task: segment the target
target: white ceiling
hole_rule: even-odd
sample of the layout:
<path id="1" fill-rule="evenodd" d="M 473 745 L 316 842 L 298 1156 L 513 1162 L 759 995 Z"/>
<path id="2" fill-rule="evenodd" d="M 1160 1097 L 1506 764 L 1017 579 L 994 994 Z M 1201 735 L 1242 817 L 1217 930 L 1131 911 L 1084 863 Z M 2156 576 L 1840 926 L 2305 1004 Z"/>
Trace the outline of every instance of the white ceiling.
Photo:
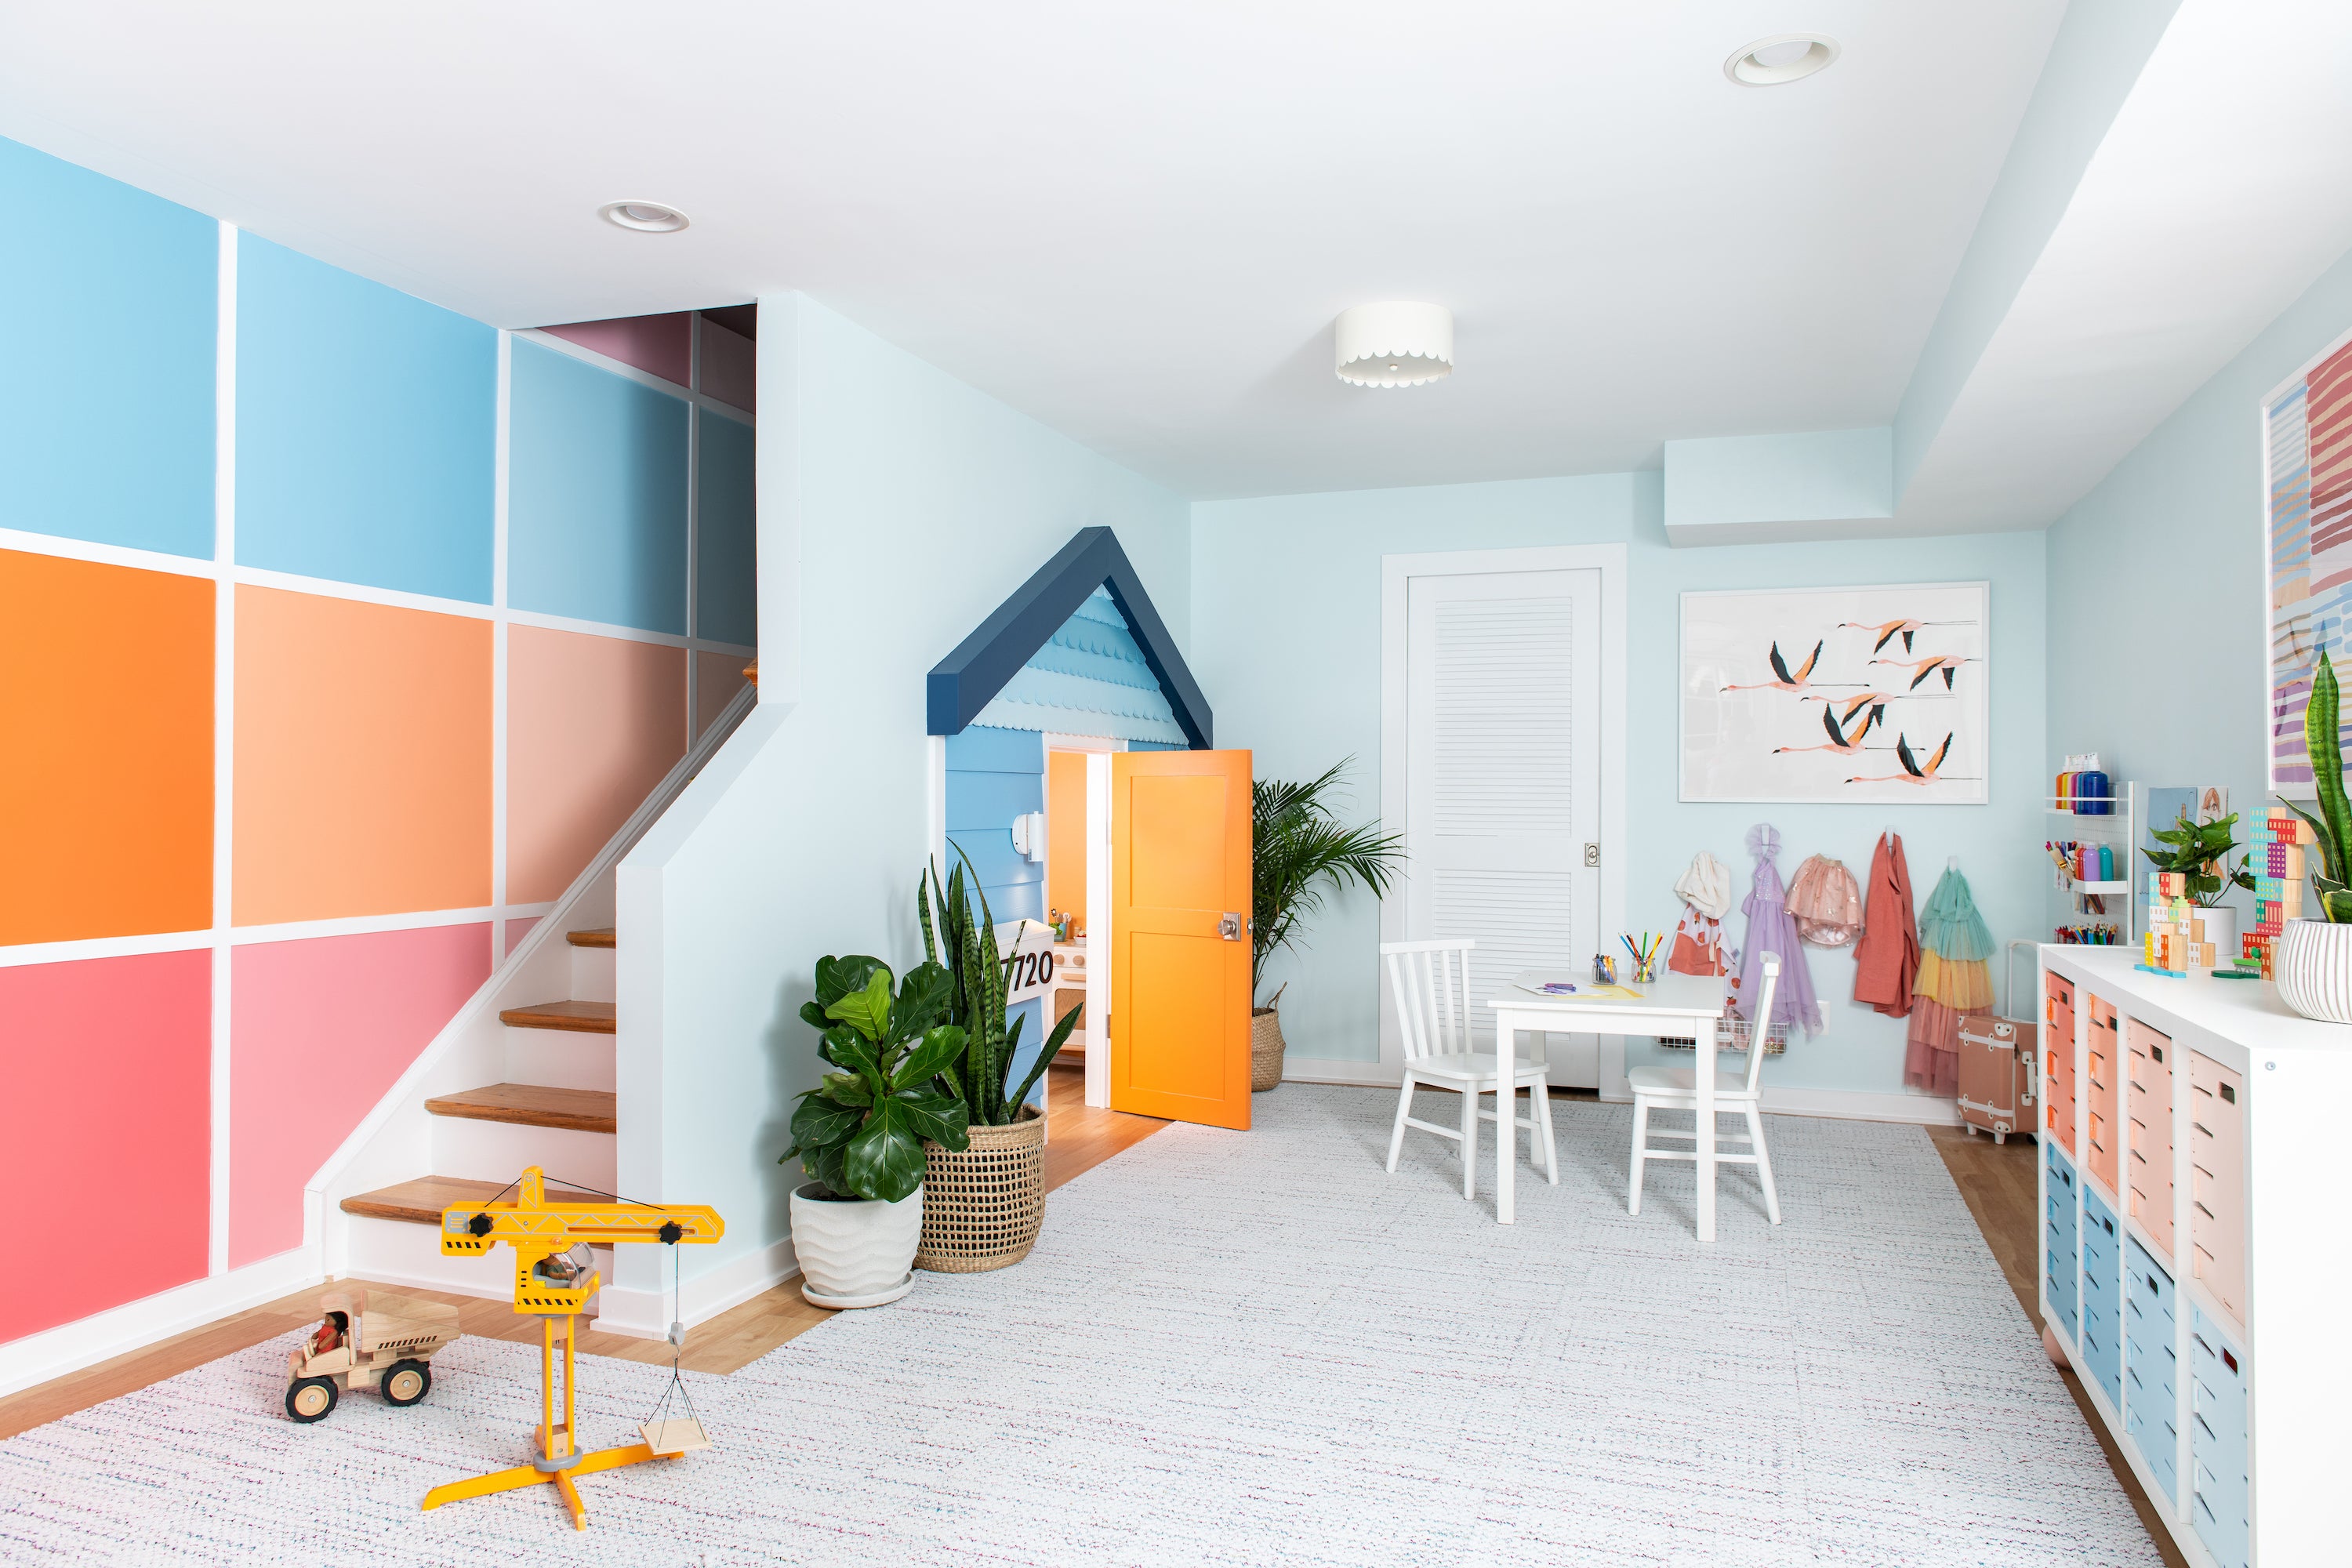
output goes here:
<path id="1" fill-rule="evenodd" d="M 1236 3 L 824 5 L 709 0 L 687 8 L 597 0 L 87 1 L 0 10 L 0 131 L 475 316 L 513 326 L 713 304 L 798 288 L 949 372 L 1193 498 L 1653 467 L 1664 438 L 1884 425 L 1900 395 L 2040 71 L 2062 0 L 1710 0 L 1664 6 L 1589 0 L 1510 5 Z M 1458 374 L 1410 393 L 1348 388 L 1330 374 L 1330 320 L 1351 302 L 1433 299 L 1458 313 Z M 1800 28 L 1839 37 L 1843 58 L 1811 80 L 1759 90 L 1728 84 L 1721 62 L 1741 42 Z M 596 206 L 625 196 L 674 203 L 695 220 L 682 236 L 632 236 L 597 222 Z"/>

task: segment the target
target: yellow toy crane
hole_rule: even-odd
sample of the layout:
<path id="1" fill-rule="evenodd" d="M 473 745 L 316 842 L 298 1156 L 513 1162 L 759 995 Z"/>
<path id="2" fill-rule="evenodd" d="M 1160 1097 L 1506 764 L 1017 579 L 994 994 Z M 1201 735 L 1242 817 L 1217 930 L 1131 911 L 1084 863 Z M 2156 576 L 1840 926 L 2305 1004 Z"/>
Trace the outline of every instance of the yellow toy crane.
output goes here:
<path id="1" fill-rule="evenodd" d="M 724 1235 L 724 1222 L 706 1205 L 647 1205 L 624 1201 L 549 1202 L 541 1167 L 524 1170 L 510 1201 L 451 1205 L 442 1213 L 441 1249 L 445 1256 L 479 1256 L 503 1241 L 515 1254 L 514 1310 L 542 1320 L 542 1419 L 536 1433 L 541 1456 L 532 1464 L 436 1487 L 421 1505 L 428 1510 L 450 1501 L 541 1484 L 554 1485 L 581 1531 L 587 1515 L 573 1478 L 709 1447 L 697 1419 L 656 1420 L 646 1424 L 641 1443 L 590 1452 L 579 1450 L 574 1429 L 574 1344 L 577 1315 L 600 1286 L 590 1244 L 659 1243 L 670 1246 L 715 1243 Z M 555 1366 L 558 1340 L 562 1343 L 562 1420 L 556 1420 Z M 683 1338 L 678 1325 L 672 1324 L 673 1351 Z M 673 1385 L 678 1381 L 674 1353 Z"/>

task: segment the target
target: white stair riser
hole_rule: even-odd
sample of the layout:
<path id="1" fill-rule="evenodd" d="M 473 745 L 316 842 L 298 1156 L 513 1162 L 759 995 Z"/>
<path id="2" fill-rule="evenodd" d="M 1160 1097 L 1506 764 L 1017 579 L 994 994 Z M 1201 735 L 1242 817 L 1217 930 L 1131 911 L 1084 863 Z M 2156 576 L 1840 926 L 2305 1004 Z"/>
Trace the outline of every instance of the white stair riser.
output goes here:
<path id="1" fill-rule="evenodd" d="M 434 1117 L 432 1173 L 445 1176 L 505 1183 L 514 1181 L 527 1165 L 540 1165 L 551 1184 L 575 1184 L 607 1192 L 615 1191 L 616 1142 L 614 1135 L 447 1117 Z"/>
<path id="2" fill-rule="evenodd" d="M 439 1251 L 439 1233 L 435 1227 L 415 1223 L 351 1215 L 350 1273 L 360 1279 L 446 1291 L 495 1300 L 510 1300 L 514 1287 L 513 1255 L 502 1247 L 478 1257 L 446 1257 Z M 592 1247 L 599 1272 L 610 1279 L 614 1268 L 611 1247 Z"/>
<path id="3" fill-rule="evenodd" d="M 505 1081 L 559 1088 L 612 1090 L 616 1087 L 614 1037 L 575 1032 L 509 1027 L 507 1034 Z"/>
<path id="4" fill-rule="evenodd" d="M 572 947 L 572 982 L 569 999 L 583 1001 L 613 1002 L 617 1001 L 616 951 L 611 948 Z"/>

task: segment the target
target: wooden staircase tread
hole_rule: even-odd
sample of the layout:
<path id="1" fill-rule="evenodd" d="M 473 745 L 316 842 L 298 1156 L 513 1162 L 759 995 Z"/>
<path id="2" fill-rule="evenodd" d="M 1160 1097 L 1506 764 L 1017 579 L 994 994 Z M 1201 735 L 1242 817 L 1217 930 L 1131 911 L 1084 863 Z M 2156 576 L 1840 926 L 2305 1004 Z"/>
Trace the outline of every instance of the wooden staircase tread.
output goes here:
<path id="1" fill-rule="evenodd" d="M 341 1210 L 355 1215 L 437 1226 L 444 1209 L 458 1203 L 488 1203 L 507 1190 L 507 1185 L 490 1181 L 429 1175 L 341 1200 Z M 550 1184 L 545 1189 L 549 1200 L 594 1202 L 600 1195 Z"/>
<path id="2" fill-rule="evenodd" d="M 611 949 L 616 946 L 616 929 L 612 927 L 572 931 L 566 935 L 570 944 L 577 947 Z"/>
<path id="3" fill-rule="evenodd" d="M 436 1115 L 612 1134 L 617 1131 L 616 1098 L 614 1091 L 509 1083 L 498 1083 L 426 1100 L 425 1110 Z"/>
<path id="4" fill-rule="evenodd" d="M 609 1002 L 562 1000 L 503 1010 L 499 1015 L 501 1023 L 510 1026 L 611 1035 L 617 1033 L 616 1004 Z"/>

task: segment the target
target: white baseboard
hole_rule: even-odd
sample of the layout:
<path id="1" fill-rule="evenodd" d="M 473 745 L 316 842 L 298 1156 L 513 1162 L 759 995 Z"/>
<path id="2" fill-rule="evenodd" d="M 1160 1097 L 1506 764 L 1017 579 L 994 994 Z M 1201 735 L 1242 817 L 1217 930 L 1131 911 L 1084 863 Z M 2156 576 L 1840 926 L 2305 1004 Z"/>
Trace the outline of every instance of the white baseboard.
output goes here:
<path id="1" fill-rule="evenodd" d="M 1905 1091 L 1861 1091 L 1797 1087 L 1767 1087 L 1762 1091 L 1762 1110 L 1769 1114 L 1958 1126 L 1960 1121 L 1956 1103 L 1949 1099 Z M 1402 1077 L 1398 1068 L 1378 1063 L 1297 1058 L 1286 1056 L 1283 1070 L 1286 1081 L 1360 1087 L 1395 1088 Z M 1631 1103 L 1631 1094 L 1604 1088 L 1599 1097 L 1606 1103 Z"/>
<path id="2" fill-rule="evenodd" d="M 707 1273 L 686 1280 L 681 1289 L 680 1319 L 689 1327 L 697 1326 L 799 1275 L 793 1240 L 788 1236 Z M 592 1325 L 598 1330 L 631 1337 L 657 1340 L 667 1337 L 674 1308 L 670 1292 L 629 1289 L 608 1283 L 600 1292 L 599 1315 Z"/>
<path id="3" fill-rule="evenodd" d="M 0 1396 L 61 1377 L 324 1281 L 318 1247 L 305 1247 L 0 1344 Z"/>
<path id="4" fill-rule="evenodd" d="M 1401 1080 L 1400 1069 L 1374 1061 L 1354 1061 L 1323 1058 L 1305 1058 L 1286 1054 L 1282 1073 L 1286 1081 L 1362 1087 L 1396 1088 Z"/>
<path id="5" fill-rule="evenodd" d="M 1949 1099 L 1904 1091 L 1857 1091 L 1794 1087 L 1776 1088 L 1766 1086 L 1761 1094 L 1761 1109 L 1765 1113 L 1934 1125 L 1958 1125 L 1960 1120 L 1956 1103 Z"/>

